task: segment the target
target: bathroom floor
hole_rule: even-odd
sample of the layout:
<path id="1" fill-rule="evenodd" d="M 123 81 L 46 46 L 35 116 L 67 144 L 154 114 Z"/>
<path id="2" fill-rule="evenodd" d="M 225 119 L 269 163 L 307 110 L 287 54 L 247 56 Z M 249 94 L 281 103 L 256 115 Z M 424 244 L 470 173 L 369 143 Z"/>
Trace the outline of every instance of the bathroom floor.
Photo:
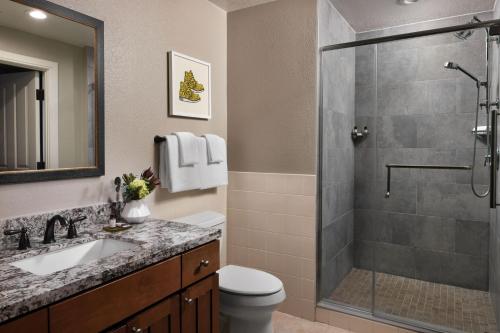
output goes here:
<path id="1" fill-rule="evenodd" d="M 493 333 L 497 331 L 493 307 L 490 300 L 489 294 L 485 292 L 429 282 L 376 272 L 376 293 L 375 297 L 376 311 L 433 324 L 453 328 L 461 331 L 473 333 Z M 371 308 L 372 271 L 357 269 L 352 270 L 333 293 L 331 297 L 334 301 L 362 308 Z"/>
<path id="2" fill-rule="evenodd" d="M 273 313 L 273 321 L 274 333 L 348 333 L 350 332 L 340 328 L 333 327 L 329 325 L 317 322 L 312 322 L 301 318 L 295 317 L 284 313 L 278 312 Z"/>

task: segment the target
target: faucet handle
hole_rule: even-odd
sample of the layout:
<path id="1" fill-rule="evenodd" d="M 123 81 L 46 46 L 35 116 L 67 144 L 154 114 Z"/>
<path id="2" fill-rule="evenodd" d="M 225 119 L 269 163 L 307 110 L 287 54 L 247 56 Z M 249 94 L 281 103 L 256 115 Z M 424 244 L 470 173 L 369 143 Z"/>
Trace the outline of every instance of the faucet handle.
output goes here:
<path id="1" fill-rule="evenodd" d="M 68 231 L 67 238 L 70 239 L 76 238 L 78 236 L 77 234 L 77 230 L 75 224 L 77 222 L 79 222 L 85 220 L 87 217 L 83 215 L 69 220 Z"/>
<path id="2" fill-rule="evenodd" d="M 11 235 L 20 234 L 19 244 L 18 246 L 18 250 L 24 250 L 31 247 L 27 230 L 24 226 L 20 229 L 9 229 L 4 231 L 4 235 Z"/>

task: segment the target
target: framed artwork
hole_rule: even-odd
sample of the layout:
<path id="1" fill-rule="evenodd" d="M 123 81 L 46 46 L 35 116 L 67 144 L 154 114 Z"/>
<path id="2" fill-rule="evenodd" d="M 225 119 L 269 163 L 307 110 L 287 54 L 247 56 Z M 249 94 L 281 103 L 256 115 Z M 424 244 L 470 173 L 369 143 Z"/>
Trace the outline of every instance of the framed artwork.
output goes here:
<path id="1" fill-rule="evenodd" d="M 172 51 L 168 52 L 168 71 L 169 116 L 175 116 L 202 119 L 211 119 L 211 65 L 208 63 L 195 58 Z"/>

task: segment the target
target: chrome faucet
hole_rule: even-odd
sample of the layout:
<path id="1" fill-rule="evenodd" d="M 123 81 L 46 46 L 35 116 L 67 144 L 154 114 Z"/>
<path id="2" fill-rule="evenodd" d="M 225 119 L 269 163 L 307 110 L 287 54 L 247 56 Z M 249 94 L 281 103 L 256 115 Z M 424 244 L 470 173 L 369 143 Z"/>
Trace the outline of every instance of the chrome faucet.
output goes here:
<path id="1" fill-rule="evenodd" d="M 66 219 L 60 215 L 55 215 L 47 221 L 46 226 L 43 243 L 45 244 L 49 244 L 50 243 L 55 242 L 54 228 L 57 221 L 62 225 L 60 226 L 65 226 L 68 224 Z"/>

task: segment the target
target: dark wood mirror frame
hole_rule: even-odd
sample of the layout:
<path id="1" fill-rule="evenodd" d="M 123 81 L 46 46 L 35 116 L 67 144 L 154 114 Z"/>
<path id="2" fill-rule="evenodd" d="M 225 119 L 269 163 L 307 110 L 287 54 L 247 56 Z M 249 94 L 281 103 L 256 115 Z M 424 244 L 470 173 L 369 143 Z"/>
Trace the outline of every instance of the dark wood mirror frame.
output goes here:
<path id="1" fill-rule="evenodd" d="M 96 88 L 95 100 L 96 110 L 95 133 L 96 137 L 96 166 L 90 167 L 60 169 L 46 170 L 14 171 L 0 172 L 0 184 L 7 184 L 33 182 L 68 179 L 88 177 L 98 177 L 105 174 L 105 138 L 104 113 L 104 22 L 89 16 L 45 0 L 10 0 L 30 7 L 37 8 L 46 12 L 90 27 L 95 30 L 95 46 Z"/>

